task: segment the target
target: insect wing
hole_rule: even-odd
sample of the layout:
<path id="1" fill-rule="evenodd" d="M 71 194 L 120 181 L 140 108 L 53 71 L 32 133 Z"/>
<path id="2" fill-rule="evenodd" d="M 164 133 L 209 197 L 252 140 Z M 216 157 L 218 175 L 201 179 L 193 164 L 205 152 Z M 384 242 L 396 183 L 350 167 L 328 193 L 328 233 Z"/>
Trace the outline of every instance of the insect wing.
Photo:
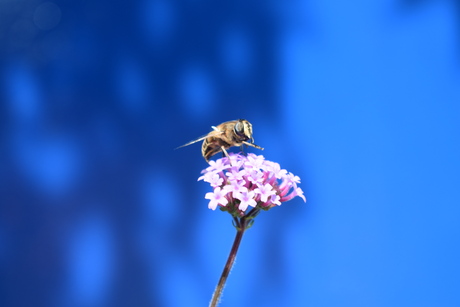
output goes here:
<path id="1" fill-rule="evenodd" d="M 217 136 L 224 133 L 218 130 L 215 130 L 197 139 L 191 141 L 187 143 L 176 148 L 174 149 L 178 149 L 195 143 L 203 140 L 209 137 Z"/>

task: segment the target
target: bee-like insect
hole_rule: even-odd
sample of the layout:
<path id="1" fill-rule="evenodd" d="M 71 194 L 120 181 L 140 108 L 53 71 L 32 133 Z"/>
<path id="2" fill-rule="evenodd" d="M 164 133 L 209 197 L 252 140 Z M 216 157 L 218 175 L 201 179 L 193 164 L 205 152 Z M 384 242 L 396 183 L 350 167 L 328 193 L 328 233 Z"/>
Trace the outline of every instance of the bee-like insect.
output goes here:
<path id="1" fill-rule="evenodd" d="M 217 126 L 212 126 L 213 130 L 206 135 L 181 146 L 179 148 L 187 146 L 203 140 L 202 149 L 202 155 L 207 162 L 209 161 L 210 157 L 222 151 L 228 158 L 227 149 L 234 146 L 240 146 L 242 150 L 244 145 L 251 146 L 261 150 L 265 149 L 257 145 L 253 144 L 254 140 L 252 134 L 252 125 L 246 119 L 240 119 L 238 120 L 234 120 L 222 123 Z"/>

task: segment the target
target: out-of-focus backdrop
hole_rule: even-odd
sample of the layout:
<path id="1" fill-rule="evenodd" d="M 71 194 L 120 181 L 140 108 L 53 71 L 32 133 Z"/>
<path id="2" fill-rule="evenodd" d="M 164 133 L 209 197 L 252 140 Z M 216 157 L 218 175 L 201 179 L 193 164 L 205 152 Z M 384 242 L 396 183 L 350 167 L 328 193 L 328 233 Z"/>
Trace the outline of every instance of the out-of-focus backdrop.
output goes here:
<path id="1" fill-rule="evenodd" d="M 259 216 L 243 240 L 235 266 L 228 281 L 221 306 L 350 306 L 357 307 L 460 306 L 460 1 L 379 0 L 375 1 L 221 1 L 199 0 L 71 1 L 1 0 L 0 11 L 0 306 L 102 307 L 119 306 L 207 306 L 224 265 L 235 233 L 229 214 L 209 210 L 204 196 L 211 188 L 196 179 L 206 164 L 200 155 L 200 144 L 178 150 L 174 148 L 210 131 L 212 125 L 243 117 L 253 123 L 255 142 L 266 149 L 262 152 L 249 148 L 301 177 L 307 204 L 297 198 Z"/>

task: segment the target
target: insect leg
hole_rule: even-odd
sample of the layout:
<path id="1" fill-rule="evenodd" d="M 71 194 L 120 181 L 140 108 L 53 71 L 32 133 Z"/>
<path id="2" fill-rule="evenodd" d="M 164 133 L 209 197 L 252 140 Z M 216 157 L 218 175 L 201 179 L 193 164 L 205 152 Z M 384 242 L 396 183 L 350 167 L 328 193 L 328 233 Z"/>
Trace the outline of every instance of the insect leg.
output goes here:
<path id="1" fill-rule="evenodd" d="M 223 154 L 224 155 L 225 155 L 230 163 L 230 165 L 234 166 L 232 164 L 232 162 L 224 146 L 221 146 L 221 147 Z"/>
<path id="2" fill-rule="evenodd" d="M 222 151 L 223 153 L 229 160 L 230 161 L 229 155 L 228 154 L 224 146 L 221 146 Z"/>
<path id="3" fill-rule="evenodd" d="M 255 144 L 244 141 L 242 143 L 248 146 L 249 146 L 262 150 L 263 150 L 265 149 Z"/>

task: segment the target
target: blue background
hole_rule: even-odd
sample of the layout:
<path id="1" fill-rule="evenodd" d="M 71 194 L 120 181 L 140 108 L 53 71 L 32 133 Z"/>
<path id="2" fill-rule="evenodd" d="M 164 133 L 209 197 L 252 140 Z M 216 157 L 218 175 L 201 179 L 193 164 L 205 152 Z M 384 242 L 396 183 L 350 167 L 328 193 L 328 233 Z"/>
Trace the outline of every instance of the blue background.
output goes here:
<path id="1" fill-rule="evenodd" d="M 204 195 L 211 189 L 197 179 L 205 165 L 198 144 L 174 151 L 176 147 L 208 132 L 212 125 L 243 117 L 253 122 L 255 143 L 265 147 L 264 156 L 301 177 L 307 203 L 297 198 L 260 215 L 244 237 L 235 266 L 227 284 L 221 306 L 460 306 L 460 5 L 458 1 L 379 0 L 375 1 L 214 1 L 206 0 L 68 1 L 13 0 L 0 2 L 0 306 L 207 306 L 223 267 L 235 234 L 229 214 L 208 210 Z"/>

